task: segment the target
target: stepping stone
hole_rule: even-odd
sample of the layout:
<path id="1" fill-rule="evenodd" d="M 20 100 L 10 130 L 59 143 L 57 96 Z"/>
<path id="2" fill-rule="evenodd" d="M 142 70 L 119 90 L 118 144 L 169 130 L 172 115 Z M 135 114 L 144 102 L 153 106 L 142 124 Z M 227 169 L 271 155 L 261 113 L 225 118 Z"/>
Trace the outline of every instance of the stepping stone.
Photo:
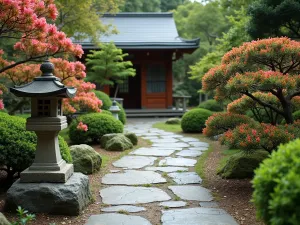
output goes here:
<path id="1" fill-rule="evenodd" d="M 85 225 L 130 225 L 151 225 L 151 223 L 149 221 L 142 217 L 138 216 L 125 215 L 116 213 L 109 213 L 107 214 L 93 215 L 89 218 L 87 223 Z"/>
<path id="2" fill-rule="evenodd" d="M 183 150 L 181 151 L 176 154 L 177 156 L 190 157 L 196 157 L 200 156 L 203 152 L 198 150 Z"/>
<path id="3" fill-rule="evenodd" d="M 198 204 L 202 207 L 207 208 L 218 208 L 219 207 L 217 203 L 215 202 L 201 202 Z"/>
<path id="4" fill-rule="evenodd" d="M 150 171 L 157 171 L 170 173 L 171 172 L 184 171 L 188 171 L 188 168 L 184 167 L 146 167 L 145 170 Z"/>
<path id="5" fill-rule="evenodd" d="M 175 152 L 175 150 L 170 150 L 172 149 L 166 150 L 164 150 L 152 148 L 141 148 L 139 149 L 138 149 L 130 153 L 130 154 L 134 155 L 138 155 L 153 156 L 169 156 Z"/>
<path id="6" fill-rule="evenodd" d="M 121 205 L 119 206 L 115 206 L 103 208 L 102 207 L 101 211 L 106 212 L 112 212 L 125 211 L 131 213 L 139 212 L 147 210 L 143 207 L 139 207 L 131 205 Z"/>
<path id="7" fill-rule="evenodd" d="M 184 137 L 180 138 L 182 141 L 187 142 L 198 142 L 199 140 L 200 139 L 189 137 Z"/>
<path id="8" fill-rule="evenodd" d="M 145 137 L 154 136 L 159 136 L 159 134 L 157 133 L 152 132 L 150 133 L 145 133 L 141 136 L 147 136 Z"/>
<path id="9" fill-rule="evenodd" d="M 199 177 L 197 173 L 193 172 L 175 172 L 173 173 L 169 173 L 168 176 L 169 176 L 178 184 L 198 184 L 202 183 L 202 179 Z"/>
<path id="10" fill-rule="evenodd" d="M 212 201 L 213 199 L 213 198 L 209 190 L 205 188 L 198 186 L 192 186 L 186 185 L 184 186 L 170 186 L 168 187 L 173 193 L 179 197 L 184 200 L 207 201 Z"/>
<path id="11" fill-rule="evenodd" d="M 185 136 L 175 134 L 173 133 L 167 133 L 169 134 L 164 134 L 160 136 L 166 137 L 175 138 L 182 138 Z"/>
<path id="12" fill-rule="evenodd" d="M 200 141 L 196 142 L 189 142 L 190 145 L 196 147 L 209 147 L 209 144 L 204 142 L 198 142 Z"/>
<path id="13" fill-rule="evenodd" d="M 162 138 L 164 139 L 159 139 L 153 140 L 153 143 L 175 143 L 179 141 L 178 139 Z"/>
<path id="14" fill-rule="evenodd" d="M 138 204 L 143 203 L 147 203 L 163 201 L 167 201 L 171 199 L 171 198 L 167 193 L 162 190 L 158 188 L 137 187 L 119 186 L 113 186 L 100 190 L 100 196 L 102 197 L 102 201 L 104 204 L 119 205 Z"/>
<path id="15" fill-rule="evenodd" d="M 169 144 L 163 143 L 155 143 L 154 142 L 153 147 L 166 147 L 167 144 L 168 148 L 173 148 L 171 147 L 177 148 L 181 148 L 190 147 L 190 145 L 182 142 L 177 142 L 179 143 L 167 143 Z"/>
<path id="16" fill-rule="evenodd" d="M 116 173 L 120 172 L 120 170 L 110 170 L 111 173 Z"/>
<path id="17" fill-rule="evenodd" d="M 159 140 L 159 137 L 157 136 L 153 136 L 149 137 L 141 137 L 144 139 L 151 140 L 149 141 Z"/>
<path id="18" fill-rule="evenodd" d="M 182 207 L 186 206 L 186 202 L 180 201 L 169 201 L 165 202 L 162 202 L 158 205 L 171 208 L 175 208 Z"/>
<path id="19" fill-rule="evenodd" d="M 166 179 L 164 178 L 158 173 L 151 171 L 141 171 L 131 170 L 127 170 L 123 173 L 115 173 L 107 174 L 102 178 L 102 182 L 103 184 L 124 185 L 136 185 L 149 184 L 166 183 Z"/>
<path id="20" fill-rule="evenodd" d="M 189 150 L 193 150 L 200 151 L 204 151 L 208 150 L 209 147 L 203 147 L 199 146 L 201 147 L 193 147 L 186 149 Z"/>
<path id="21" fill-rule="evenodd" d="M 176 166 L 191 167 L 195 165 L 197 161 L 193 159 L 183 158 L 176 158 L 168 157 L 164 159 L 159 162 L 159 166 L 164 166 L 162 165 L 169 166 Z"/>
<path id="22" fill-rule="evenodd" d="M 161 150 L 171 150 L 180 151 L 184 149 L 181 147 L 175 147 L 177 148 L 173 147 L 165 146 L 164 147 L 160 146 L 158 147 L 151 147 L 153 148 Z"/>
<path id="23" fill-rule="evenodd" d="M 235 219 L 231 216 L 225 211 L 221 209 L 211 208 L 202 208 L 198 207 L 200 208 L 179 209 L 164 211 L 162 211 L 163 216 L 162 214 L 161 222 L 162 220 L 162 225 L 184 225 L 182 224 L 191 225 L 201 224 L 206 225 L 238 225 L 238 223 L 234 220 Z"/>
<path id="24" fill-rule="evenodd" d="M 153 165 L 155 160 L 158 159 L 154 157 L 138 156 L 125 156 L 120 159 L 114 162 L 113 165 L 116 167 L 120 167 L 130 169 L 137 169 L 142 168 L 149 165 Z"/>

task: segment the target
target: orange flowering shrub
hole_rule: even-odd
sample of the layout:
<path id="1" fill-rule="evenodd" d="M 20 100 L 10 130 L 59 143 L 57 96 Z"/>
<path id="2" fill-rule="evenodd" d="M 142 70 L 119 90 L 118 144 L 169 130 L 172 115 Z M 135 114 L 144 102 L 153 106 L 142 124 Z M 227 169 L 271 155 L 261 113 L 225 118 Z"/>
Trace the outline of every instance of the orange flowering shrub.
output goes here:
<path id="1" fill-rule="evenodd" d="M 215 113 L 207 119 L 205 123 L 205 127 L 203 130 L 203 134 L 210 137 L 213 136 L 221 134 L 231 129 L 233 129 L 237 126 L 244 123 L 248 123 L 250 124 L 255 123 L 255 121 L 248 117 L 244 115 L 237 114 L 224 112 L 219 112 L 221 113 Z"/>
<path id="2" fill-rule="evenodd" d="M 202 86 L 204 91 L 214 93 L 216 99 L 239 99 L 232 105 L 236 105 L 239 102 L 244 102 L 246 97 L 250 98 L 255 104 L 271 112 L 275 118 L 276 115 L 282 116 L 289 124 L 293 123 L 293 117 L 292 115 L 295 102 L 293 99 L 300 96 L 300 78 L 299 74 L 300 66 L 300 43 L 285 37 L 280 38 L 273 38 L 254 41 L 245 43 L 238 48 L 234 48 L 223 56 L 222 60 L 222 64 L 208 71 L 202 79 Z M 230 109 L 234 108 L 231 104 Z M 270 122 L 274 123 L 274 119 Z"/>
<path id="3" fill-rule="evenodd" d="M 242 124 L 238 126 L 232 130 L 228 130 L 221 139 L 221 143 L 226 145 L 232 148 L 236 148 L 241 149 L 246 151 L 250 151 L 258 149 L 264 149 L 269 152 L 271 152 L 277 148 L 281 143 L 286 143 L 295 138 L 295 135 L 291 133 L 283 127 L 279 126 L 274 126 L 270 124 L 263 124 L 265 123 L 260 124 L 256 123 L 257 124 Z"/>

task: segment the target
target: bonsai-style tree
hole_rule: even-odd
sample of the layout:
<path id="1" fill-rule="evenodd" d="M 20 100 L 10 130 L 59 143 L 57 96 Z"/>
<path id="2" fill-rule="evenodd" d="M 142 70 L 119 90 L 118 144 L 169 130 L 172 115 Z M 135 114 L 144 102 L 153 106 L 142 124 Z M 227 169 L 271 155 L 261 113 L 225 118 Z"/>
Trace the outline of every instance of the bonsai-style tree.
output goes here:
<path id="1" fill-rule="evenodd" d="M 264 108 L 270 113 L 277 114 L 283 117 L 288 125 L 294 122 L 292 114 L 296 103 L 299 102 L 300 90 L 300 78 L 299 74 L 300 66 L 300 43 L 284 37 L 285 38 L 274 38 L 266 39 L 244 43 L 241 47 L 234 48 L 223 56 L 222 60 L 222 64 L 211 69 L 206 73 L 202 79 L 202 87 L 205 92 L 214 92 L 216 99 L 231 99 L 234 103 L 231 104 L 231 110 L 233 109 L 233 105 L 241 102 L 245 102 L 245 98 L 249 98 L 254 102 Z M 266 97 L 265 94 L 273 96 L 275 98 Z"/>
<path id="2" fill-rule="evenodd" d="M 71 40 L 62 32 L 58 30 L 56 26 L 46 21 L 55 21 L 58 13 L 53 0 L 10 0 L 6 1 L 0 0 L 0 77 L 1 81 L 6 81 L 7 85 L 21 85 L 30 82 L 35 77 L 40 75 L 39 67 L 38 63 L 42 61 L 47 57 L 53 57 L 58 56 L 67 58 L 74 56 L 81 57 L 83 53 L 81 46 L 73 44 Z M 85 76 L 85 66 L 78 62 L 71 62 L 61 59 L 51 59 L 56 67 L 56 75 L 61 78 L 63 83 L 70 86 L 75 86 L 79 89 L 76 98 L 65 103 L 66 113 L 72 113 L 81 108 L 87 108 L 93 111 L 100 111 L 101 103 L 91 91 L 96 85 L 82 81 Z M 7 54 L 1 49 L 7 40 L 14 40 L 14 46 L 12 50 L 14 60 L 11 60 L 12 57 Z M 23 99 L 15 105 L 21 107 L 25 100 Z M 11 113 L 18 109 L 15 106 Z M 0 87 L 0 92 L 2 95 L 3 88 Z M 4 108 L 1 100 L 0 108 Z"/>
<path id="3" fill-rule="evenodd" d="M 123 54 L 122 50 L 118 48 L 112 43 L 107 44 L 101 44 L 100 46 L 101 50 L 91 50 L 92 53 L 87 55 L 86 64 L 88 68 L 87 76 L 87 80 L 92 82 L 96 82 L 102 85 L 117 85 L 115 93 L 115 98 L 118 91 L 118 85 L 124 82 L 125 79 L 129 76 L 135 76 L 136 72 L 132 67 L 132 63 L 129 61 L 124 61 L 124 57 L 128 56 L 127 52 Z"/>

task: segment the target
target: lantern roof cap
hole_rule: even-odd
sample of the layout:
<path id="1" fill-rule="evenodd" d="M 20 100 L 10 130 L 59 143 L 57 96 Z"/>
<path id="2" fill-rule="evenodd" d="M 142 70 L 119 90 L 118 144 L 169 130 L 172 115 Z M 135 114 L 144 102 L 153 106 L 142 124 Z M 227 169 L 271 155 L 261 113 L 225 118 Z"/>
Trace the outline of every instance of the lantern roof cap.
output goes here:
<path id="1" fill-rule="evenodd" d="M 42 71 L 42 75 L 38 77 L 34 78 L 34 80 L 30 83 L 20 86 L 15 86 L 9 90 L 14 94 L 19 97 L 54 97 L 71 98 L 75 96 L 77 89 L 73 87 L 67 87 L 63 84 L 61 83 L 59 78 L 58 78 L 53 75 L 54 69 L 54 65 L 48 60 L 45 61 L 45 62 L 41 64 L 40 70 Z"/>

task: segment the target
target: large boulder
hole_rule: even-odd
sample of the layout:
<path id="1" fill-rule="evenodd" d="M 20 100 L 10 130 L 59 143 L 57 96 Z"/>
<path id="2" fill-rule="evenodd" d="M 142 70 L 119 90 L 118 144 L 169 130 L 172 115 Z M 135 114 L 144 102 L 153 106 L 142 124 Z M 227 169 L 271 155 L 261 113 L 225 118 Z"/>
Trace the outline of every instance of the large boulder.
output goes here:
<path id="1" fill-rule="evenodd" d="M 1 212 L 0 213 L 0 225 L 11 225 L 11 224 Z"/>
<path id="2" fill-rule="evenodd" d="M 229 158 L 225 165 L 218 173 L 222 178 L 231 179 L 235 179 L 252 178 L 254 174 L 254 171 L 259 165 L 263 160 L 269 157 L 269 153 L 267 151 L 261 150 L 257 150 L 255 151 L 250 153 L 240 152 L 233 155 Z"/>
<path id="3" fill-rule="evenodd" d="M 131 132 L 127 132 L 129 133 L 125 133 L 125 138 L 126 136 L 129 140 L 130 138 L 130 140 L 133 145 L 137 145 L 138 141 L 138 138 L 136 134 Z"/>
<path id="4" fill-rule="evenodd" d="M 178 118 L 170 118 L 164 123 L 169 124 L 180 124 L 181 122 L 182 121 Z"/>
<path id="5" fill-rule="evenodd" d="M 110 139 L 106 144 L 105 149 L 111 151 L 122 151 L 133 148 L 133 145 L 131 141 L 126 137 L 122 134 L 120 134 Z"/>
<path id="6" fill-rule="evenodd" d="M 118 133 L 112 133 L 110 134 L 106 134 L 102 136 L 100 140 L 100 144 L 102 148 L 105 148 L 107 142 L 114 137 L 118 135 Z"/>
<path id="7" fill-rule="evenodd" d="M 82 145 L 74 145 L 70 147 L 71 154 L 73 159 L 74 169 L 75 172 L 80 172 L 84 174 L 91 174 L 95 172 L 100 170 L 102 162 L 102 159 L 99 153 L 97 153 L 91 146 L 84 144 L 80 144 Z"/>
<path id="8" fill-rule="evenodd" d="M 36 213 L 43 213 L 65 215 L 75 216 L 79 215 L 86 206 L 90 203 L 92 196 L 89 187 L 89 177 L 80 173 L 74 173 L 68 180 L 66 183 L 22 183 L 18 180 L 11 186 L 7 192 L 5 207 L 6 210 L 13 211 L 19 206 L 31 212 Z"/>

